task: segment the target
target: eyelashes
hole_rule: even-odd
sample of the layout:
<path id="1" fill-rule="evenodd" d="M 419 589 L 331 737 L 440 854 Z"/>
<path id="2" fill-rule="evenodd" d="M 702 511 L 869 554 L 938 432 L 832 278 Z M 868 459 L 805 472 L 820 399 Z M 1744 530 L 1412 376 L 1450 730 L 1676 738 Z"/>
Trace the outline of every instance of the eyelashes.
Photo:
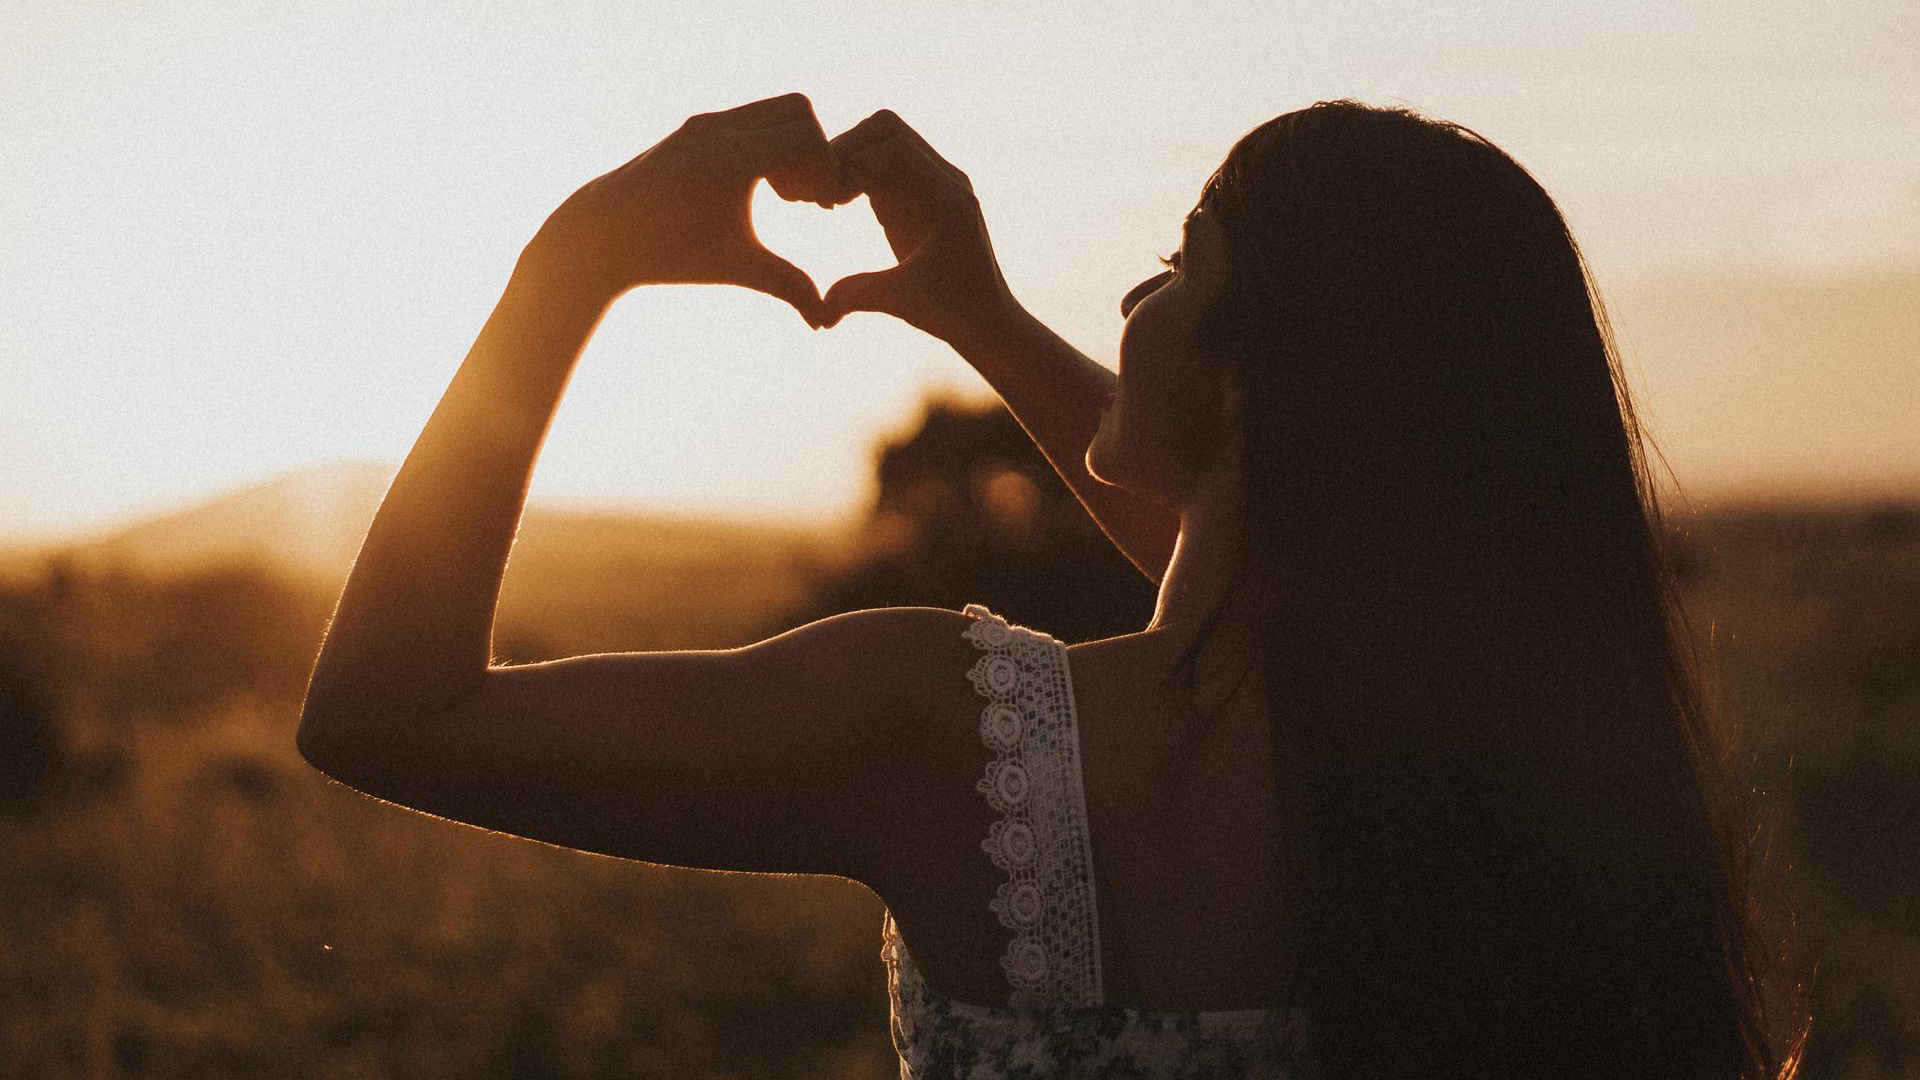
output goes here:
<path id="1" fill-rule="evenodd" d="M 1133 308 L 1148 296 L 1170 280 L 1169 275 L 1178 275 L 1180 255 L 1178 250 L 1171 255 L 1157 256 L 1157 261 L 1168 270 L 1137 285 L 1121 299 L 1121 313 L 1123 318 L 1129 316 Z"/>

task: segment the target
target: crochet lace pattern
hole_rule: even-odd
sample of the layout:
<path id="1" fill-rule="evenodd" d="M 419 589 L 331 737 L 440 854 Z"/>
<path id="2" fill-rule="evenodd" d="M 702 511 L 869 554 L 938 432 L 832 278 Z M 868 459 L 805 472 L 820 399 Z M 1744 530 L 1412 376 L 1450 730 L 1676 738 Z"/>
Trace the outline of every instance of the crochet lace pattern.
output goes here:
<path id="1" fill-rule="evenodd" d="M 1036 631 L 1012 625 L 979 604 L 964 608 L 974 619 L 963 634 L 984 652 L 966 675 L 986 703 L 979 723 L 982 740 L 995 756 L 976 788 L 1001 815 L 980 847 L 1010 877 L 998 886 L 989 907 L 1015 935 L 1000 963 L 1010 983 L 1009 1007 L 1092 1006 L 1103 1000 L 1093 876 L 1074 702 L 1064 643 Z"/>

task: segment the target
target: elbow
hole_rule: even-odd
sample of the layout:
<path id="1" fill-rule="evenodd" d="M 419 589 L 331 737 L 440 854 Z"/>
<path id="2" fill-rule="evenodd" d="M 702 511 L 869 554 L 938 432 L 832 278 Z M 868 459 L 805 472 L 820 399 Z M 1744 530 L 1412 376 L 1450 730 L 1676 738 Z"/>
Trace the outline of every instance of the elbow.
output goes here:
<path id="1" fill-rule="evenodd" d="M 309 765 L 335 779 L 352 785 L 349 775 L 359 771 L 359 765 L 376 760 L 411 728 L 449 713 L 480 688 L 488 669 L 484 663 L 476 672 L 463 666 L 431 663 L 393 650 L 382 656 L 370 648 L 340 647 L 331 632 L 310 674 L 295 739 L 297 751 Z"/>
<path id="2" fill-rule="evenodd" d="M 352 785 L 357 763 L 364 762 L 374 753 L 372 741 L 379 732 L 390 729 L 382 720 L 391 713 L 382 703 L 351 692 L 339 683 L 324 684 L 316 680 L 310 684 L 302 708 L 295 736 L 296 749 L 308 765 L 334 779 Z"/>
<path id="3" fill-rule="evenodd" d="M 375 742 L 376 730 L 369 726 L 370 713 L 317 711 L 311 705 L 303 711 L 295 736 L 296 750 L 310 767 L 332 780 L 362 793 L 379 797 L 387 797 L 395 748 Z"/>
<path id="4" fill-rule="evenodd" d="M 334 684 L 338 689 L 325 689 L 316 684 L 309 687 L 295 734 L 296 750 L 309 766 L 335 780 L 370 794 L 378 794 L 409 755 L 418 755 L 432 740 L 444 737 L 450 712 L 382 693 L 370 693 L 350 684 Z"/>
<path id="5" fill-rule="evenodd" d="M 296 749 L 309 766 L 333 778 L 340 779 L 339 763 L 354 741 L 354 718 L 369 715 L 364 695 L 355 692 L 360 683 L 343 671 L 329 648 L 323 648 L 309 677 L 295 736 Z"/>
<path id="6" fill-rule="evenodd" d="M 349 744 L 341 730 L 343 726 L 332 712 L 318 708 L 310 695 L 303 708 L 295 736 L 296 750 L 309 766 L 320 772 L 336 779 L 340 779 L 343 746 Z"/>

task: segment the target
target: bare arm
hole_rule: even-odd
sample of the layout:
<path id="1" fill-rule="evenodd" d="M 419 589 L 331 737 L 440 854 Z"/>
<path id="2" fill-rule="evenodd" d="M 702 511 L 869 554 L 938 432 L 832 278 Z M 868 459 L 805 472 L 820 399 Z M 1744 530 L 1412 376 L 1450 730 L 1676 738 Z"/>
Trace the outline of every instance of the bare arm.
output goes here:
<path id="1" fill-rule="evenodd" d="M 1118 378 L 1050 330 L 1015 301 L 1000 273 L 971 182 L 895 114 L 884 109 L 833 140 L 846 185 L 837 202 L 866 193 L 900 264 L 891 270 L 854 275 L 833 285 L 822 302 L 827 326 L 853 310 L 889 313 L 952 345 L 988 381 L 1109 538 L 1149 579 L 1159 583 L 1167 568 L 1179 528 L 1177 515 L 1160 505 L 1095 479 L 1085 470 L 1085 455 Z"/>
<path id="2" fill-rule="evenodd" d="M 1084 457 L 1118 381 L 1116 375 L 1078 350 L 1021 307 L 1013 314 L 986 333 L 961 338 L 955 348 L 991 385 L 1110 540 L 1148 578 L 1158 585 L 1167 569 L 1179 531 L 1179 518 L 1164 506 L 1090 476 Z"/>
<path id="3" fill-rule="evenodd" d="M 296 739 L 313 766 L 366 794 L 452 820 L 618 857 L 714 869 L 838 874 L 869 882 L 889 880 L 894 853 L 915 849 L 913 807 L 924 803 L 922 770 L 941 768 L 943 739 L 977 747 L 975 721 L 942 726 L 927 673 L 959 669 L 974 649 L 960 637 L 970 618 L 940 609 L 883 609 L 836 615 L 741 649 L 587 655 L 538 664 L 494 666 L 489 655 L 493 609 L 536 454 L 583 344 L 612 299 L 636 285 L 703 282 L 742 285 L 782 297 L 817 326 L 820 298 L 805 275 L 757 245 L 746 219 L 755 179 L 766 176 L 784 197 L 832 202 L 834 159 L 805 99 L 795 94 L 693 119 L 646 153 L 577 191 L 540 229 L 388 493 L 352 571 L 313 673 Z"/>
<path id="4" fill-rule="evenodd" d="M 537 452 L 578 356 L 601 316 L 602 305 L 555 286 L 524 255 L 504 293 L 403 465 L 373 521 L 334 615 L 309 686 L 300 745 L 310 750 L 321 717 L 433 713 L 474 692 L 488 671 L 493 611 Z"/>
<path id="5" fill-rule="evenodd" d="M 702 114 L 637 158 L 582 187 L 553 213 L 521 256 L 506 290 L 386 495 L 346 585 L 310 682 L 301 745 L 313 738 L 315 720 L 361 714 L 423 714 L 451 704 L 477 690 L 489 669 L 492 613 L 536 456 L 575 362 L 607 306 L 630 288 L 661 283 L 722 283 L 748 286 L 785 299 L 816 324 L 819 295 L 806 275 L 762 248 L 752 234 L 747 212 L 754 185 L 766 175 L 786 197 L 825 198 L 837 172 L 828 143 L 804 97 L 789 95 L 717 114 Z"/>

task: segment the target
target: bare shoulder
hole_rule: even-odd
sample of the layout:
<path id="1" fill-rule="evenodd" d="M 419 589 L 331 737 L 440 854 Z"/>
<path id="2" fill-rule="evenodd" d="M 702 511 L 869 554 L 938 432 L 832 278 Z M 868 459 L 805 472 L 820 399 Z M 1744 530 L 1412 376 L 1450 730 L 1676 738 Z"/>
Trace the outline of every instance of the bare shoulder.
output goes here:
<path id="1" fill-rule="evenodd" d="M 810 622 L 747 648 L 792 654 L 792 660 L 813 665 L 815 672 L 860 680 L 878 697 L 895 705 L 923 700 L 927 690 L 937 687 L 936 673 L 948 667 L 955 658 L 972 649 L 964 634 L 975 618 L 963 612 L 933 607 L 889 607 L 854 610 Z"/>
<path id="2" fill-rule="evenodd" d="M 871 868 L 891 866 L 892 850 L 912 839 L 895 827 L 940 753 L 951 704 L 940 693 L 962 651 L 971 616 L 943 608 L 873 608 L 841 613 L 735 649 L 602 654 L 490 669 L 473 693 L 431 713 L 361 715 L 337 709 L 304 733 L 300 749 L 317 768 L 368 795 L 447 819 L 569 847 L 664 865 L 753 872 L 834 874 L 866 881 Z"/>
<path id="3" fill-rule="evenodd" d="M 964 675 L 980 651 L 967 634 L 978 619 L 965 612 L 933 607 L 891 607 L 852 611 L 797 629 L 815 640 L 814 650 L 839 657 L 838 662 L 854 665 L 874 686 L 875 696 L 893 710 L 893 720 L 902 727 L 896 734 L 919 755 L 935 751 L 944 729 L 971 725 L 965 706 L 978 696 Z"/>
<path id="4" fill-rule="evenodd" d="M 808 638 L 810 648 L 830 648 L 836 645 L 875 643 L 883 645 L 888 654 L 899 652 L 912 653 L 936 643 L 959 637 L 974 620 L 963 612 L 937 607 L 901 606 L 862 609 L 844 612 L 805 624 L 759 643 L 761 647 L 799 635 Z"/>

